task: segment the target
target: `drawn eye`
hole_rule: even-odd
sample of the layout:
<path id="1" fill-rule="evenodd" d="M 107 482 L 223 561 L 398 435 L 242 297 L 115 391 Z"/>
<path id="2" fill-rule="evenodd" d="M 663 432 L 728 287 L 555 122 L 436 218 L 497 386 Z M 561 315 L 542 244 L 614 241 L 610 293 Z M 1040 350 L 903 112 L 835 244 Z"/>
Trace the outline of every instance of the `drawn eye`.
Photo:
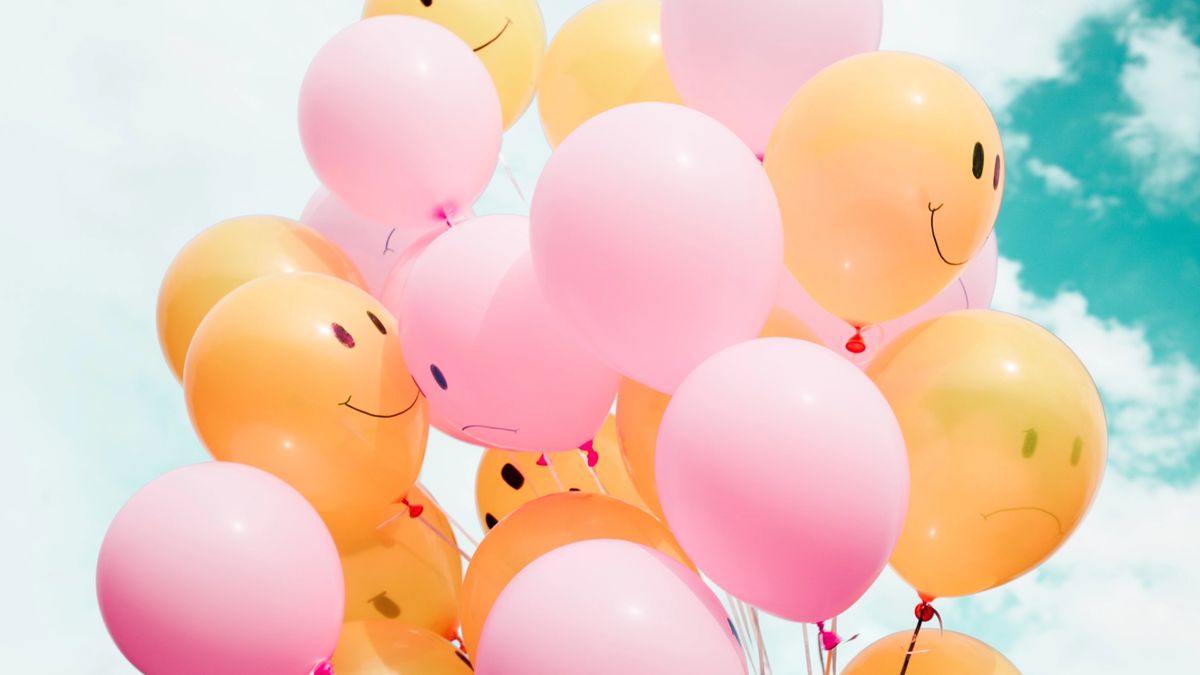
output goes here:
<path id="1" fill-rule="evenodd" d="M 391 599 L 386 596 L 386 590 L 368 600 L 369 603 L 373 605 L 374 609 L 386 618 L 393 619 L 399 617 L 401 613 L 399 606 Z"/>
<path id="2" fill-rule="evenodd" d="M 498 519 L 494 515 L 490 513 L 485 513 L 485 521 L 486 525 L 489 530 L 495 527 L 496 524 L 498 524 Z"/>
<path id="3" fill-rule="evenodd" d="M 506 463 L 502 468 L 501 475 L 505 483 L 515 490 L 520 490 L 523 486 L 525 482 L 525 478 L 521 472 L 515 466 L 510 463 Z"/>
<path id="4" fill-rule="evenodd" d="M 993 188 L 994 190 L 998 189 L 998 184 L 1000 179 L 1001 173 L 1001 160 L 1000 155 L 997 154 L 995 160 L 995 164 L 993 180 Z"/>
<path id="5" fill-rule="evenodd" d="M 1034 456 L 1036 450 L 1038 439 L 1038 435 L 1036 430 L 1032 428 L 1025 431 L 1024 439 L 1022 447 L 1022 456 L 1026 458 L 1030 458 Z"/>
<path id="6" fill-rule="evenodd" d="M 351 348 L 355 347 L 355 342 L 353 336 L 343 327 L 337 323 L 333 323 L 331 326 L 333 332 L 338 341 L 346 347 Z"/>
<path id="7" fill-rule="evenodd" d="M 972 172 L 975 178 L 978 179 L 982 176 L 984 165 L 984 152 L 982 144 L 978 142 L 974 145 L 972 163 Z"/>
<path id="8" fill-rule="evenodd" d="M 381 334 L 386 335 L 387 331 L 381 320 L 372 312 L 368 311 L 367 313 L 369 318 L 372 322 L 376 328 Z"/>
<path id="9" fill-rule="evenodd" d="M 432 3 L 433 5 L 433 0 L 421 0 L 422 4 L 426 7 L 431 7 Z"/>
<path id="10" fill-rule="evenodd" d="M 1077 466 L 1081 458 L 1083 445 L 1083 441 L 1079 436 L 1074 439 L 1070 460 L 1071 466 Z"/>
<path id="11" fill-rule="evenodd" d="M 431 364 L 430 368 L 432 376 L 437 384 L 442 390 L 446 390 L 448 387 L 448 383 L 443 373 L 437 365 Z"/>

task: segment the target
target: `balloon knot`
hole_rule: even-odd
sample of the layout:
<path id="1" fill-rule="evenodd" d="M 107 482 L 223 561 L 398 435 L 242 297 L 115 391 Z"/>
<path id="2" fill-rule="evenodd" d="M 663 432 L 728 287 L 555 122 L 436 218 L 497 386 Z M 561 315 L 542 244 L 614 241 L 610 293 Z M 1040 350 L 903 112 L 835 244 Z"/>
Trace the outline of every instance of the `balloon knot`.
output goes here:
<path id="1" fill-rule="evenodd" d="M 422 514 L 425 508 L 421 505 L 414 505 L 409 503 L 409 502 L 406 496 L 399 501 L 408 509 L 410 519 L 411 518 L 419 518 Z"/>
<path id="2" fill-rule="evenodd" d="M 914 608 L 914 614 L 917 619 L 922 622 L 927 622 L 932 620 L 936 617 L 941 625 L 941 618 L 939 613 L 928 601 L 923 601 Z"/>
<path id="3" fill-rule="evenodd" d="M 312 670 L 311 675 L 334 675 L 334 671 L 332 665 L 327 659 L 317 664 Z"/>
<path id="4" fill-rule="evenodd" d="M 866 348 L 865 342 L 862 335 L 862 326 L 855 326 L 855 334 L 849 339 L 845 345 L 846 350 L 854 354 L 860 354 L 864 352 Z"/>
<path id="5" fill-rule="evenodd" d="M 599 459 L 599 454 L 594 448 L 593 441 L 589 440 L 580 446 L 580 450 L 586 453 L 588 467 L 595 467 Z"/>
<path id="6" fill-rule="evenodd" d="M 541 454 L 536 462 L 536 466 L 548 466 L 548 462 L 546 457 L 544 453 Z"/>
<path id="7" fill-rule="evenodd" d="M 822 646 L 825 651 L 832 651 L 840 645 L 858 638 L 858 633 L 852 636 L 844 639 L 839 636 L 836 632 L 825 629 L 824 621 L 817 621 L 819 637 Z"/>

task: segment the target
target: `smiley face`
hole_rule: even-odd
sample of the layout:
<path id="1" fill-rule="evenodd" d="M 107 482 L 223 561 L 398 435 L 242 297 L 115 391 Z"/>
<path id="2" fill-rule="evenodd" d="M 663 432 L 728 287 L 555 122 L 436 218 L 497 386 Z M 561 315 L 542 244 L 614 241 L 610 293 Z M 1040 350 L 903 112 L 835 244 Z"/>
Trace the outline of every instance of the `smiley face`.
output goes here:
<path id="1" fill-rule="evenodd" d="M 1003 150 L 996 122 L 980 96 L 957 73 L 932 60 L 910 54 L 879 52 L 847 58 L 813 77 L 794 97 L 770 140 L 764 163 L 776 188 L 784 221 L 787 266 L 805 289 L 831 312 L 855 325 L 870 325 L 899 316 L 922 304 L 952 282 L 987 239 L 999 211 L 1004 185 Z"/>
<path id="2" fill-rule="evenodd" d="M 533 97 L 545 47 L 545 28 L 536 0 L 367 0 L 363 14 L 364 18 L 389 14 L 409 15 L 435 22 L 455 33 L 473 49 L 488 70 L 496 86 L 502 106 L 505 128 L 510 127 L 526 109 Z"/>
<path id="3" fill-rule="evenodd" d="M 184 388 L 191 417 L 200 438 L 217 459 L 244 462 L 276 474 L 304 494 L 320 510 L 387 505 L 403 494 L 415 479 L 422 460 L 428 427 L 425 401 L 407 372 L 398 337 L 399 329 L 388 310 L 358 287 L 321 274 L 288 274 L 264 278 L 241 287 L 222 300 L 200 324 L 185 365 Z"/>
<path id="4" fill-rule="evenodd" d="M 537 452 L 555 452 L 575 448 L 592 439 L 610 411 L 619 377 L 583 349 L 559 324 L 547 305 L 535 278 L 529 254 L 527 218 L 512 216 L 491 216 L 463 222 L 437 238 L 416 260 L 398 297 L 385 294 L 385 300 L 403 320 L 399 336 L 413 376 L 438 416 L 454 428 L 490 447 Z"/>
<path id="5" fill-rule="evenodd" d="M 891 564 L 920 591 L 939 597 L 973 593 L 1005 582 L 1040 564 L 1074 531 L 1091 503 L 1103 472 L 1106 454 L 1106 422 L 1099 396 L 1086 370 L 1070 350 L 1051 334 L 1026 320 L 998 312 L 971 310 L 952 313 L 913 328 L 883 350 L 867 370 L 891 404 L 904 433 L 910 461 L 912 485 L 908 515 Z"/>

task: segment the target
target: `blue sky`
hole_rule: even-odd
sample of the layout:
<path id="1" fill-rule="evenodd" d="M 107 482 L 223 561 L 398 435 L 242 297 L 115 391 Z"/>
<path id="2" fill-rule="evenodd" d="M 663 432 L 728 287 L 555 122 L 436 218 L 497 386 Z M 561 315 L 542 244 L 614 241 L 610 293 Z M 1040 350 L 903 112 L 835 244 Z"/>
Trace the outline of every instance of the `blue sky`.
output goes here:
<path id="1" fill-rule="evenodd" d="M 174 253 L 195 231 L 229 216 L 260 212 L 297 216 L 316 185 L 295 133 L 295 100 L 304 67 L 322 42 L 357 15 L 358 2 L 220 1 L 6 3 L 0 14 L 0 180 L 5 197 L 0 269 L 6 330 L 0 331 L 2 452 L 0 595 L 0 652 L 18 672 L 131 673 L 109 642 L 95 609 L 91 570 L 106 523 L 136 487 L 174 466 L 207 458 L 190 431 L 180 393 L 159 353 L 152 319 L 158 281 Z M 966 3 L 955 0 L 886 0 L 884 46 L 923 53 L 956 67 L 982 91 L 1000 120 L 1009 157 L 1008 189 L 998 226 L 1002 262 L 996 307 L 1024 314 L 1057 332 L 1079 353 L 1099 382 L 1110 413 L 1111 467 L 1094 510 L 1072 541 L 1042 569 L 994 592 L 940 605 L 948 624 L 1001 647 L 1026 673 L 1173 672 L 1194 660 L 1195 633 L 1200 630 L 1197 525 L 1200 515 L 1200 353 L 1197 291 L 1200 285 L 1200 9 L 1193 1 L 1073 0 Z M 430 445 L 424 480 L 453 513 L 471 522 L 471 484 L 478 453 L 441 437 Z M 843 622 L 845 630 L 875 637 L 910 625 L 912 594 L 888 573 Z M 534 115 L 527 115 L 505 138 L 505 157 L 528 193 L 548 153 Z M 799 628 L 771 620 L 765 629 L 776 672 L 800 673 Z M 477 208 L 478 213 L 524 212 L 527 207 L 500 175 Z M 552 0 L 542 3 L 553 29 L 585 2 Z"/>

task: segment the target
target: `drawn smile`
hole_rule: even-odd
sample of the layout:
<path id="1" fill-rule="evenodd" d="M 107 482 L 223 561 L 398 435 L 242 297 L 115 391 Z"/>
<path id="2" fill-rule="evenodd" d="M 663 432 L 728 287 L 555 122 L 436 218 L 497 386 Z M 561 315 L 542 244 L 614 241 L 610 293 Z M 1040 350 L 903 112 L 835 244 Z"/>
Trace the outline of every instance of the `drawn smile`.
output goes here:
<path id="1" fill-rule="evenodd" d="M 461 427 L 461 431 L 465 432 L 469 429 L 475 428 L 479 428 L 509 432 L 514 434 L 518 433 L 518 429 L 495 426 L 480 424 L 472 424 Z"/>
<path id="2" fill-rule="evenodd" d="M 937 252 L 940 258 L 947 264 L 953 266 L 960 266 L 966 263 L 967 260 L 959 262 L 953 262 L 947 259 L 940 249 L 940 245 L 937 238 L 936 229 L 934 221 L 936 212 L 941 209 L 944 204 L 939 204 L 938 208 L 933 207 L 931 202 L 926 205 L 930 213 L 930 224 L 932 237 L 934 241 Z"/>
<path id="3" fill-rule="evenodd" d="M 394 418 L 404 414 L 409 411 L 415 406 L 421 395 L 419 389 L 412 402 L 404 409 L 398 412 L 391 414 L 377 414 L 357 407 L 351 404 L 352 396 L 348 396 L 347 400 L 337 405 L 347 407 L 350 409 L 365 415 L 377 418 L 386 419 Z"/>
<path id="4" fill-rule="evenodd" d="M 478 52 L 496 42 L 504 33 L 511 24 L 512 20 L 506 17 L 505 24 L 496 35 L 482 45 L 475 47 L 473 51 Z"/>
<path id="5" fill-rule="evenodd" d="M 1059 534 L 1063 534 L 1064 530 L 1061 521 L 1057 515 L 1046 509 L 1038 507 L 1011 507 L 999 509 L 988 513 L 980 513 L 981 517 L 986 521 L 992 516 L 1002 513 L 1011 512 L 1031 511 L 1043 514 L 1053 519 L 1058 529 Z"/>

